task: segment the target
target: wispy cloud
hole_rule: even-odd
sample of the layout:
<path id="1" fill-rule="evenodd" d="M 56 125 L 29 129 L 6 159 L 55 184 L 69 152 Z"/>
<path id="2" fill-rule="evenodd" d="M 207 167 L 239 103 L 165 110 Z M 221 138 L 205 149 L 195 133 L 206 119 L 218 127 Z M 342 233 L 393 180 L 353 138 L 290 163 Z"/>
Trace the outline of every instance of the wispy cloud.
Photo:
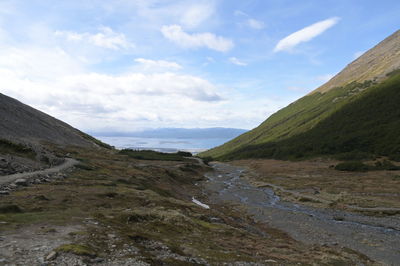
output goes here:
<path id="1" fill-rule="evenodd" d="M 244 62 L 235 57 L 230 57 L 229 60 L 230 62 L 236 65 L 242 66 L 246 66 L 248 64 Z"/>
<path id="2" fill-rule="evenodd" d="M 177 70 L 182 69 L 182 66 L 175 62 L 168 61 L 162 60 L 154 60 L 142 58 L 138 58 L 134 60 L 134 61 L 142 65 L 145 70 L 149 70 L 166 69 L 170 69 Z"/>
<path id="3" fill-rule="evenodd" d="M 341 18 L 335 17 L 331 18 L 327 19 L 313 24 L 293 33 L 278 42 L 278 43 L 275 47 L 274 52 L 285 51 L 289 51 L 300 43 L 307 42 L 311 40 L 336 24 Z"/>
<path id="4" fill-rule="evenodd" d="M 239 23 L 239 25 L 243 25 L 249 27 L 253 29 L 260 30 L 264 28 L 265 28 L 265 24 L 263 21 L 255 19 L 250 17 L 250 15 L 244 12 L 239 10 L 235 10 L 233 14 L 237 17 L 239 17 L 247 19 L 243 22 Z"/>
<path id="5" fill-rule="evenodd" d="M 125 35 L 121 33 L 114 32 L 111 28 L 107 27 L 101 27 L 99 32 L 94 34 L 90 33 L 81 33 L 70 31 L 55 31 L 55 36 L 64 38 L 68 41 L 77 42 L 86 42 L 99 47 L 116 50 L 129 48 L 134 46 L 133 44 L 128 42 Z"/>
<path id="6" fill-rule="evenodd" d="M 232 40 L 219 36 L 209 32 L 201 33 L 190 34 L 183 31 L 182 27 L 178 25 L 171 25 L 167 26 L 164 26 L 160 29 L 164 37 L 172 41 L 178 45 L 182 47 L 189 48 L 193 48 L 206 47 L 210 49 L 222 52 L 226 52 L 233 48 L 234 44 Z"/>
<path id="7" fill-rule="evenodd" d="M 324 74 L 326 75 L 321 75 L 316 77 L 316 78 L 318 81 L 327 82 L 334 77 L 334 74 Z"/>
<path id="8" fill-rule="evenodd" d="M 262 21 L 250 18 L 250 19 L 247 20 L 246 23 L 249 27 L 255 29 L 260 30 L 266 27 L 265 26 L 264 22 L 262 22 Z"/>
<path id="9" fill-rule="evenodd" d="M 183 13 L 183 15 L 180 21 L 187 28 L 194 28 L 198 26 L 205 21 L 214 13 L 215 9 L 211 2 L 206 2 L 208 3 L 198 3 L 188 7 Z"/>

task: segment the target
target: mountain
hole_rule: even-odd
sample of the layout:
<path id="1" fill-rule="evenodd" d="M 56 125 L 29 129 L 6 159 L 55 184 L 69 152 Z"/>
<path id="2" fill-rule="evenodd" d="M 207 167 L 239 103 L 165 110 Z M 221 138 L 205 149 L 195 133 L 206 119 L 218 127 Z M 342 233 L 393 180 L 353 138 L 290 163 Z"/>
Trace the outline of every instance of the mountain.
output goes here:
<path id="1" fill-rule="evenodd" d="M 223 138 L 227 139 L 236 137 L 248 130 L 243 129 L 228 128 L 214 127 L 216 128 L 166 128 L 152 129 L 140 131 L 130 132 L 90 132 L 93 136 L 112 137 L 128 137 L 151 138 L 165 138 L 188 139 L 200 139 Z"/>
<path id="2" fill-rule="evenodd" d="M 94 147 L 97 145 L 101 144 L 99 141 L 61 121 L 7 96 L 0 93 L 0 140 L 21 143 L 30 143 L 37 144 L 45 142 L 61 145 L 71 145 L 89 147 Z"/>
<path id="3" fill-rule="evenodd" d="M 234 159 L 239 158 L 262 157 L 286 159 L 331 154 L 349 153 L 391 155 L 400 154 L 399 131 L 400 74 L 398 70 L 400 66 L 400 31 L 397 31 L 373 48 L 362 55 L 329 81 L 309 94 L 289 105 L 271 116 L 256 128 L 220 146 L 200 154 L 200 156 L 209 156 L 222 159 Z"/>

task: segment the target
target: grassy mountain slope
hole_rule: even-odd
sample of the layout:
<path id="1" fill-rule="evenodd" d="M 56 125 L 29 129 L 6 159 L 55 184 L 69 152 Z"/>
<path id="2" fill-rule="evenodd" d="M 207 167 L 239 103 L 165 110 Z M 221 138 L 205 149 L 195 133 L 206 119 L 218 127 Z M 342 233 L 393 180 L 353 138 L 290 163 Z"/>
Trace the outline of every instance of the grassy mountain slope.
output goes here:
<path id="1" fill-rule="evenodd" d="M 327 117 L 310 130 L 286 139 L 279 141 L 246 146 L 238 149 L 227 155 L 221 157 L 225 159 L 230 159 L 259 157 L 264 157 L 282 159 L 288 159 L 323 155 L 346 154 L 350 153 L 354 156 L 384 155 L 396 159 L 400 158 L 400 110 L 399 106 L 400 100 L 400 72 L 398 71 L 385 81 L 370 88 L 367 92 L 362 95 L 355 96 L 355 100 L 339 109 L 331 115 Z"/>
<path id="2" fill-rule="evenodd" d="M 352 102 L 363 95 L 371 89 L 377 88 L 374 86 L 387 78 L 387 74 L 400 65 L 400 30 L 393 34 L 349 65 L 329 82 L 302 98 L 298 100 L 274 114 L 256 128 L 220 146 L 200 154 L 203 157 L 210 156 L 215 158 L 222 157 L 227 157 L 228 154 L 251 145 L 257 145 L 282 141 L 306 132 L 310 130 L 346 105 Z"/>

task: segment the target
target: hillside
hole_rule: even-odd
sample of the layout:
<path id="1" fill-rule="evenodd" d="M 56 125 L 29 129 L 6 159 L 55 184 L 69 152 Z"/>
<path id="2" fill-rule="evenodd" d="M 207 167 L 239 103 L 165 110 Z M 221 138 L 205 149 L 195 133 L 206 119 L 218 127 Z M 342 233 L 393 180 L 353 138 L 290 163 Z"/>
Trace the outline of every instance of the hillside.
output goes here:
<path id="1" fill-rule="evenodd" d="M 270 145 L 276 145 L 282 141 L 290 139 L 300 134 L 306 133 L 331 116 L 349 104 L 357 100 L 368 92 L 378 89 L 380 84 L 400 65 L 400 31 L 397 31 L 353 62 L 328 82 L 311 93 L 298 100 L 274 114 L 256 128 L 220 146 L 200 154 L 202 157 L 210 156 L 216 158 L 236 158 L 236 155 L 245 156 L 239 152 L 248 148 L 252 150 L 257 149 Z M 274 157 L 276 152 L 269 153 L 267 152 L 257 156 L 268 157 Z M 247 156 L 256 156 L 253 152 Z M 298 154 L 304 154 L 304 151 L 299 151 Z M 282 158 L 285 156 L 277 156 Z"/>
<path id="2" fill-rule="evenodd" d="M 97 141 L 84 133 L 59 120 L 7 96 L 0 93 L 0 139 L 3 139 L 15 142 L 32 143 L 48 142 L 50 143 L 62 145 L 72 145 L 88 147 L 94 147 Z"/>

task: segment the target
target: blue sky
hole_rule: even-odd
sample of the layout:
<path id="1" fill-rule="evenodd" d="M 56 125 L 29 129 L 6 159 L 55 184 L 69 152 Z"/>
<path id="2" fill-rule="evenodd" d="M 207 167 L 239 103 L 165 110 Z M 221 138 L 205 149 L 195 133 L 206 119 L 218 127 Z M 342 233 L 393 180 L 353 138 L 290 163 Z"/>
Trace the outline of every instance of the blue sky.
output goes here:
<path id="1" fill-rule="evenodd" d="M 215 0 L 118 0 L 112 1 L 0 0 L 0 92 L 20 100 L 86 131 L 114 130 L 131 131 L 147 128 L 172 127 L 233 127 L 250 129 L 256 126 L 276 111 L 321 85 L 358 56 L 398 29 L 400 25 L 400 1 L 305 1 L 261 0 L 257 1 Z"/>

